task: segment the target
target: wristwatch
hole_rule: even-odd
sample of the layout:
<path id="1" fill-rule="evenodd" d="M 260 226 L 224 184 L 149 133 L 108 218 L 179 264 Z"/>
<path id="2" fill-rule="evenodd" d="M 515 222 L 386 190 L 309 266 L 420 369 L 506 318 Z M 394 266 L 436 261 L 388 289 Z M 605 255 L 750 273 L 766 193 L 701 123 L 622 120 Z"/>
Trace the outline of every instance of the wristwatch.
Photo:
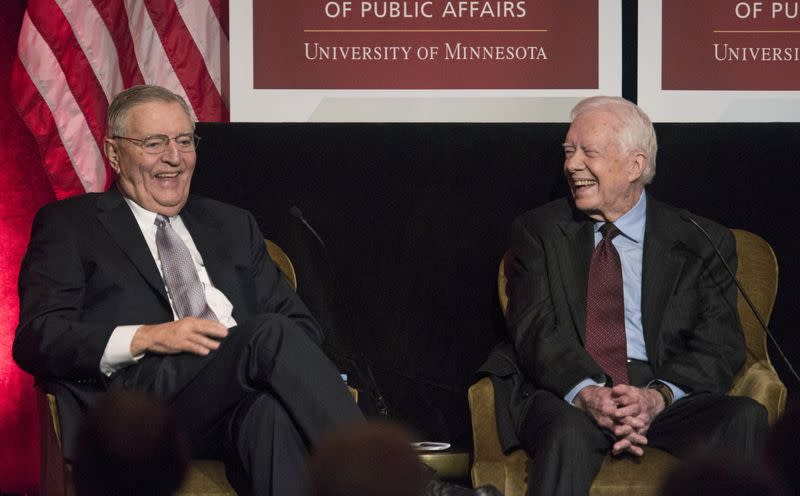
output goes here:
<path id="1" fill-rule="evenodd" d="M 664 403 L 665 408 L 669 406 L 673 402 L 674 396 L 672 391 L 667 385 L 659 381 L 655 381 L 650 384 L 647 387 L 656 391 L 662 396 Z"/>

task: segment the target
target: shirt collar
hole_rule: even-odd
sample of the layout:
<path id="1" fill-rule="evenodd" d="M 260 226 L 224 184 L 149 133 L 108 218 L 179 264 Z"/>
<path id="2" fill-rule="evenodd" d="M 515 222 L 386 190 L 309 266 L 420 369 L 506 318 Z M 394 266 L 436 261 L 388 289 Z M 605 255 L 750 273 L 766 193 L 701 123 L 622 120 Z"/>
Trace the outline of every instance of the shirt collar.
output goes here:
<path id="1" fill-rule="evenodd" d="M 157 214 L 146 209 L 131 199 L 126 197 L 125 200 L 134 215 L 137 222 L 142 230 L 148 229 L 154 226 Z M 177 216 L 173 217 L 169 217 L 170 221 L 171 222 L 175 220 Z"/>
<path id="2" fill-rule="evenodd" d="M 613 224 L 620 230 L 621 235 L 636 243 L 640 243 L 644 237 L 646 214 L 646 206 L 647 202 L 646 193 L 643 189 L 641 196 L 634 207 L 617 219 Z M 602 221 L 594 223 L 594 230 L 596 233 L 605 222 Z"/>

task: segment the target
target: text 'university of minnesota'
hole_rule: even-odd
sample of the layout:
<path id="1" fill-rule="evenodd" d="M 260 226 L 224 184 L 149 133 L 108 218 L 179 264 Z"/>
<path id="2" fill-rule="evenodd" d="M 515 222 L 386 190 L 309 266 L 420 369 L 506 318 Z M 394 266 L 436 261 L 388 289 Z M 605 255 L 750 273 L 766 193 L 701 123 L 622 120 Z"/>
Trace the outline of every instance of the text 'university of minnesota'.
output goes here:
<path id="1" fill-rule="evenodd" d="M 357 46 L 323 45 L 316 42 L 312 43 L 305 42 L 305 59 L 311 61 L 389 61 L 408 60 L 413 56 L 422 59 L 433 59 L 439 52 L 438 47 L 426 47 L 425 56 L 419 56 L 420 49 L 409 46 Z M 456 43 L 445 43 L 442 52 L 443 60 L 528 60 L 535 61 L 548 59 L 545 48 L 536 46 L 482 46 L 468 45 L 458 42 Z"/>

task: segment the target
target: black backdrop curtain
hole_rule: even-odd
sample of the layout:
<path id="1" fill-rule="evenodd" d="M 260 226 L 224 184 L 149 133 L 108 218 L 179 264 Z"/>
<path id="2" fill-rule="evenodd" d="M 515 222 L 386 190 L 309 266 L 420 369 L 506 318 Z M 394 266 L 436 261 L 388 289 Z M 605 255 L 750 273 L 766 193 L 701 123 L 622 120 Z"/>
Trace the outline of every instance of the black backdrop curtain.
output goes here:
<path id="1" fill-rule="evenodd" d="M 358 384 L 363 381 L 351 367 L 345 355 L 362 356 L 370 364 L 393 418 L 411 423 L 425 438 L 469 445 L 470 439 L 466 394 L 474 372 L 504 331 L 496 293 L 496 267 L 507 245 L 510 223 L 517 214 L 567 193 L 561 174 L 562 150 L 567 124 L 200 124 L 197 132 L 203 137 L 193 191 L 250 209 L 255 215 L 265 235 L 281 244 L 293 259 L 299 274 L 299 292 L 318 316 L 335 333 L 334 355 Z M 793 361 L 799 362 L 800 350 L 793 335 L 800 281 L 796 225 L 800 162 L 791 145 L 797 141 L 800 124 L 656 124 L 660 144 L 655 181 L 647 190 L 659 199 L 734 227 L 754 231 L 772 244 L 780 262 L 780 288 L 771 326 Z M 288 210 L 296 205 L 327 243 L 327 256 L 309 232 Z M 790 390 L 798 389 L 777 360 L 775 365 Z"/>

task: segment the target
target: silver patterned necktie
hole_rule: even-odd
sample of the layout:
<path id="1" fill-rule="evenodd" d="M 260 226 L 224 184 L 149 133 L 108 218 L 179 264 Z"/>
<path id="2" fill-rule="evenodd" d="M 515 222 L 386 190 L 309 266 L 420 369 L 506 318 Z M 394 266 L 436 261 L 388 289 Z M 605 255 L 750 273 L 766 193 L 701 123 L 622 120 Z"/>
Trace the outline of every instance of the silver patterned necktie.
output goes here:
<path id="1" fill-rule="evenodd" d="M 168 218 L 158 214 L 155 221 L 156 229 L 156 243 L 164 279 L 170 296 L 179 318 L 189 316 L 213 320 L 219 320 L 207 304 L 204 289 L 196 270 L 191 253 L 179 235 L 172 227 Z"/>

